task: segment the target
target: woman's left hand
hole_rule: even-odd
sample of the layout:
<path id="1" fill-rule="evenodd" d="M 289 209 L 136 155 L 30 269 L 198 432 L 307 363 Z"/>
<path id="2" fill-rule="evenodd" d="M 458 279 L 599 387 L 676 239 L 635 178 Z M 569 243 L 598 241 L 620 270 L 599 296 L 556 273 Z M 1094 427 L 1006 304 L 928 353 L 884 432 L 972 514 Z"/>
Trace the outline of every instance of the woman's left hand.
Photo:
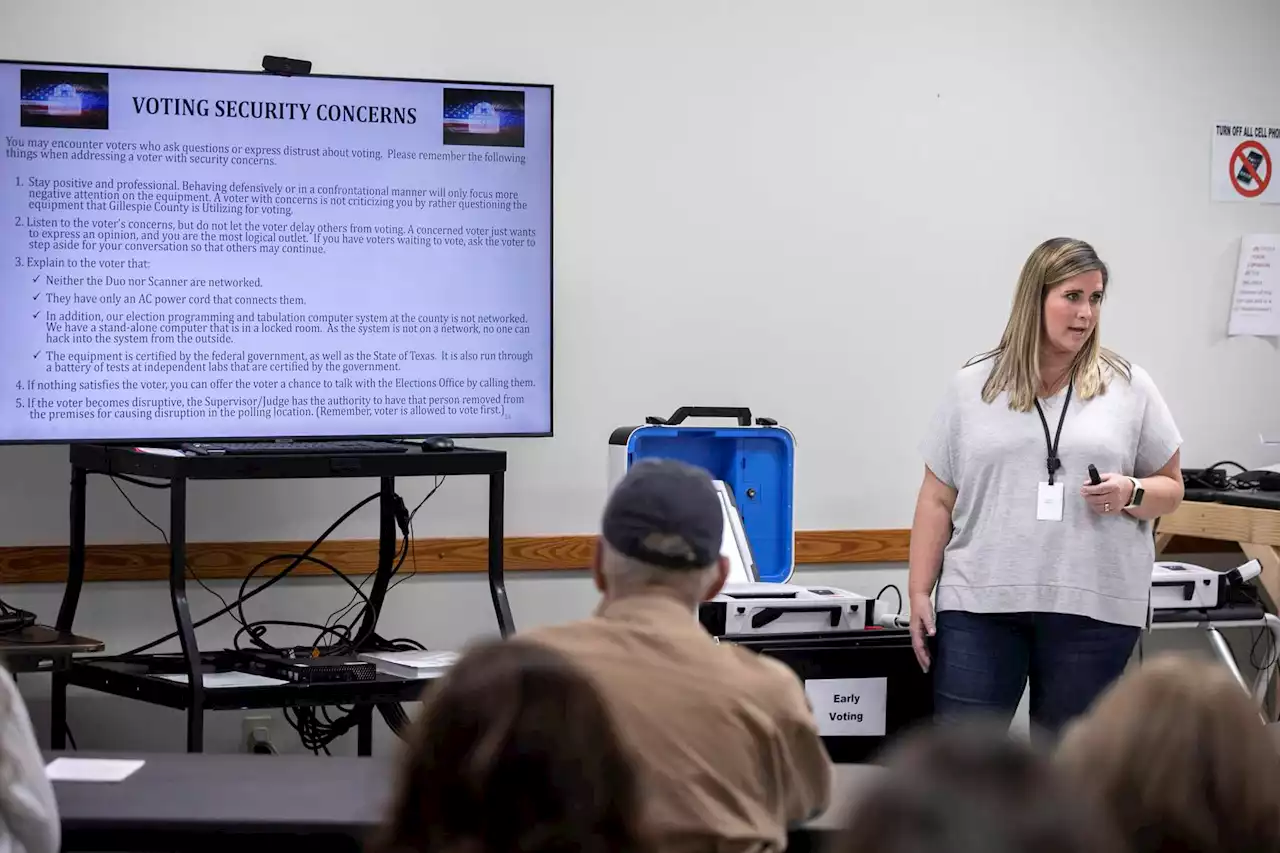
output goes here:
<path id="1" fill-rule="evenodd" d="M 1096 486 L 1086 480 L 1081 489 L 1081 494 L 1094 512 L 1103 515 L 1120 515 L 1133 496 L 1133 483 L 1127 476 L 1116 473 L 1106 473 L 1101 476 L 1102 482 Z"/>

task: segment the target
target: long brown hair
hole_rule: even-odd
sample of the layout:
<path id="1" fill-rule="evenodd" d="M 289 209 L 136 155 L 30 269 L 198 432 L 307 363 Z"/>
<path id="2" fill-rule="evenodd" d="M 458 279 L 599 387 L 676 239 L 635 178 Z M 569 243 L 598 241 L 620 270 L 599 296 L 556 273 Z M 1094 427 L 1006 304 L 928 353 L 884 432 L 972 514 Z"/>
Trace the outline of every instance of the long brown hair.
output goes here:
<path id="1" fill-rule="evenodd" d="M 1242 686 L 1222 666 L 1185 656 L 1165 655 L 1121 678 L 1097 703 L 1092 710 L 1068 729 L 1059 747 L 1059 762 L 1112 813 L 1134 852 L 1257 853 L 1280 850 L 1280 752 Z"/>
<path id="2" fill-rule="evenodd" d="M 605 705 L 589 679 L 553 650 L 518 640 L 488 642 L 471 649 L 435 687 L 413 729 L 387 825 L 373 848 L 383 853 L 645 853 L 635 772 Z"/>
<path id="3" fill-rule="evenodd" d="M 1064 281 L 1087 272 L 1096 271 L 1101 273 L 1105 293 L 1111 279 L 1108 268 L 1091 245 L 1079 239 L 1061 237 L 1048 240 L 1036 247 L 1024 263 L 1018 282 L 1011 311 L 999 345 L 995 349 L 973 359 L 970 363 L 991 359 L 996 361 L 982 391 L 983 402 L 991 403 L 1004 391 L 1008 391 L 1010 408 L 1024 413 L 1032 409 L 1040 387 L 1040 355 L 1044 332 L 1043 316 L 1045 299 L 1052 288 Z M 1101 346 L 1099 325 L 1095 325 L 1089 339 L 1075 356 L 1068 370 L 1076 399 L 1087 400 L 1104 393 L 1110 374 L 1120 374 L 1127 380 L 1131 378 L 1131 366 L 1125 359 Z"/>

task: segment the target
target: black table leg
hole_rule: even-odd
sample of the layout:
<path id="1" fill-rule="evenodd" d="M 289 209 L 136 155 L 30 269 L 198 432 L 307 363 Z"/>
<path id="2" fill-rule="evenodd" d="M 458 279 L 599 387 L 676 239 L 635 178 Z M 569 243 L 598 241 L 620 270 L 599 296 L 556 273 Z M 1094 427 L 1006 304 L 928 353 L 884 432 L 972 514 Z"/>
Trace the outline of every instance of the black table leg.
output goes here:
<path id="1" fill-rule="evenodd" d="M 66 711 L 67 689 L 67 679 L 64 673 L 56 671 L 51 674 L 51 686 L 50 747 L 54 750 L 66 750 L 67 742 L 66 736 L 68 727 Z"/>
<path id="2" fill-rule="evenodd" d="M 504 543 L 504 472 L 489 474 L 488 577 L 490 589 L 500 634 L 504 638 L 508 637 L 516 630 L 509 605 L 505 582 L 503 561 Z"/>
<path id="3" fill-rule="evenodd" d="M 73 466 L 69 507 L 70 535 L 67 578 L 56 624 L 57 630 L 68 633 L 72 631 L 84 580 L 86 556 L 85 544 L 86 536 L 86 499 L 87 473 L 85 469 Z M 67 677 L 61 672 L 53 672 L 51 682 L 50 745 L 52 749 L 65 749 L 67 725 L 66 717 Z"/>
<path id="4" fill-rule="evenodd" d="M 203 752 L 203 738 L 204 692 L 199 649 L 194 632 L 185 585 L 186 565 L 186 478 L 175 478 L 170 483 L 170 588 L 173 611 L 189 679 L 189 706 L 187 710 L 187 752 Z"/>
<path id="5" fill-rule="evenodd" d="M 367 757 L 372 755 L 373 716 L 374 705 L 360 705 L 355 708 L 354 713 L 358 714 L 357 731 L 357 756 Z"/>
<path id="6" fill-rule="evenodd" d="M 397 553 L 396 539 L 397 535 L 395 477 L 381 477 L 380 482 L 380 496 L 379 557 L 372 588 L 369 595 L 370 607 L 366 609 L 358 631 L 355 636 L 361 646 L 370 638 L 375 631 L 387 590 L 396 567 Z"/>
<path id="7" fill-rule="evenodd" d="M 395 570 L 397 557 L 396 538 L 397 531 L 395 481 L 394 477 L 382 477 L 380 481 L 379 520 L 379 557 L 372 588 L 369 596 L 370 606 L 366 611 L 355 636 L 358 646 L 363 646 L 375 632 L 387 590 Z M 353 711 L 357 719 L 357 755 L 362 756 L 372 756 L 373 705 L 359 705 Z"/>
<path id="8" fill-rule="evenodd" d="M 86 498 L 87 472 L 84 468 L 72 467 L 70 502 L 70 541 L 67 579 L 56 625 L 59 631 L 71 633 L 84 580 L 86 555 L 85 543 L 86 535 Z"/>

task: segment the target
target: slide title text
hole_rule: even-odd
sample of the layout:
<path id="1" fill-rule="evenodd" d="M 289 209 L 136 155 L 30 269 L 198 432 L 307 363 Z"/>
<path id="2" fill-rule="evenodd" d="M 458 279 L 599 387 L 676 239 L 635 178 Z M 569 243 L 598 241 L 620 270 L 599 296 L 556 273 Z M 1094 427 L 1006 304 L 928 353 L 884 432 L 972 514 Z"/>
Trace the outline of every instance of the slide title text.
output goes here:
<path id="1" fill-rule="evenodd" d="M 383 124 L 415 124 L 418 120 L 416 107 L 396 107 L 380 105 L 312 104 L 295 102 L 220 99 L 212 101 L 206 98 L 188 98 L 133 96 L 132 101 L 136 114 L 175 116 L 189 116 L 299 121 L 315 119 L 320 121 Z"/>

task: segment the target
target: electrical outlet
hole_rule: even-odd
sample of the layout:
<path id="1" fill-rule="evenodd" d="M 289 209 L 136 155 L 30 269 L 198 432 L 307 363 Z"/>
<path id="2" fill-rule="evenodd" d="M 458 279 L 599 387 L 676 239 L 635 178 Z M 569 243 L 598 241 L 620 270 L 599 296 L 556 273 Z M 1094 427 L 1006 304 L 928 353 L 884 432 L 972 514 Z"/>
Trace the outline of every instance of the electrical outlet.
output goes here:
<path id="1" fill-rule="evenodd" d="M 273 718 L 267 714 L 245 716 L 242 720 L 242 749 L 246 752 L 252 753 L 259 752 L 276 752 L 272 740 L 272 730 Z"/>

